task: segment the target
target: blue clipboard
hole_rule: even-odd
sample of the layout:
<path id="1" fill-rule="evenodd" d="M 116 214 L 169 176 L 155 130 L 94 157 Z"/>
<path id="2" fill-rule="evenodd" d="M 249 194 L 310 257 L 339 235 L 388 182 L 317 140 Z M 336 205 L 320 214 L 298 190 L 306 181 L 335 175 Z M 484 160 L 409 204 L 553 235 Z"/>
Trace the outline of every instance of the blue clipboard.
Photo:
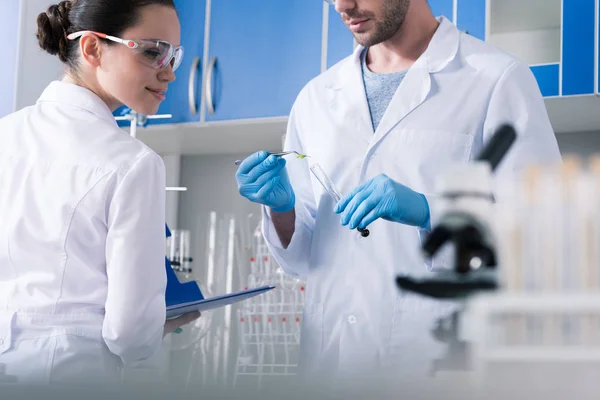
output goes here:
<path id="1" fill-rule="evenodd" d="M 266 292 L 275 288 L 275 286 L 265 286 L 239 292 L 214 297 L 206 300 L 196 282 L 192 282 L 180 283 L 175 272 L 172 268 L 169 259 L 165 256 L 165 265 L 167 277 L 167 284 L 165 298 L 167 314 L 166 318 L 173 318 L 188 312 L 197 311 L 202 311 L 217 308 L 239 302 Z M 166 224 L 166 236 L 170 238 L 171 232 Z"/>

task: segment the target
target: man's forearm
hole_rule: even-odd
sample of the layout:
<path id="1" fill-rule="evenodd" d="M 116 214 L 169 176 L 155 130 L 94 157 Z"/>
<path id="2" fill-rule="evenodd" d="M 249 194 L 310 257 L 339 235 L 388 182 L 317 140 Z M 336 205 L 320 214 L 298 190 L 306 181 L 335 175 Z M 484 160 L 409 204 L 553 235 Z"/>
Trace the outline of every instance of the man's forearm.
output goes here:
<path id="1" fill-rule="evenodd" d="M 295 209 L 291 209 L 293 210 L 283 213 L 278 213 L 271 210 L 270 215 L 272 221 L 281 243 L 283 247 L 287 249 L 292 239 L 293 235 L 295 231 L 295 220 L 296 218 Z"/>

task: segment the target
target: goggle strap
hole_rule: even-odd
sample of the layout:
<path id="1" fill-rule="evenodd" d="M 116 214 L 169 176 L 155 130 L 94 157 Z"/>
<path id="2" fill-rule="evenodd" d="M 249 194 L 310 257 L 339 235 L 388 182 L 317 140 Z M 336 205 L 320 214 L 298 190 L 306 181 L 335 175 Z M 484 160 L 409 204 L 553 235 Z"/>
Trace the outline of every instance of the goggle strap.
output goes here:
<path id="1" fill-rule="evenodd" d="M 72 33 L 67 36 L 67 40 L 74 40 L 82 36 L 87 33 L 91 33 L 101 38 L 113 41 L 114 42 L 122 44 L 130 48 L 134 49 L 138 47 L 138 45 L 135 41 L 131 40 L 127 40 L 97 32 L 93 31 L 80 31 L 78 32 Z"/>

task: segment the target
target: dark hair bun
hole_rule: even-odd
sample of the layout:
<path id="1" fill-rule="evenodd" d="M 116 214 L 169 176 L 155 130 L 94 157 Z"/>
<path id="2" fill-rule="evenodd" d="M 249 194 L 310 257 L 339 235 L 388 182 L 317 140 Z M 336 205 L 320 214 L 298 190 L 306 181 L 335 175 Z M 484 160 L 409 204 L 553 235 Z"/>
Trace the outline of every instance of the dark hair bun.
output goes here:
<path id="1" fill-rule="evenodd" d="M 60 3 L 50 6 L 46 12 L 38 15 L 37 21 L 38 29 L 37 36 L 40 47 L 51 55 L 57 55 L 62 62 L 67 62 L 69 49 L 68 45 L 67 32 L 71 25 L 69 18 L 69 13 L 71 6 L 71 1 L 61 1 Z"/>

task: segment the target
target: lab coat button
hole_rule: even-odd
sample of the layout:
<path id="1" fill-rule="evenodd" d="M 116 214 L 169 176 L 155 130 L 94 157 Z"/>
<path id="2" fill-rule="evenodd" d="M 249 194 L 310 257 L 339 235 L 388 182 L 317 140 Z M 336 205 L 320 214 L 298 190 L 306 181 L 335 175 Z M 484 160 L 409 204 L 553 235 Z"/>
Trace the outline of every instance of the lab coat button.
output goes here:
<path id="1" fill-rule="evenodd" d="M 348 317 L 348 322 L 351 324 L 355 324 L 357 322 L 357 318 L 353 315 L 352 315 Z"/>
<path id="2" fill-rule="evenodd" d="M 0 338 L 0 346 L 4 344 L 4 339 Z"/>

